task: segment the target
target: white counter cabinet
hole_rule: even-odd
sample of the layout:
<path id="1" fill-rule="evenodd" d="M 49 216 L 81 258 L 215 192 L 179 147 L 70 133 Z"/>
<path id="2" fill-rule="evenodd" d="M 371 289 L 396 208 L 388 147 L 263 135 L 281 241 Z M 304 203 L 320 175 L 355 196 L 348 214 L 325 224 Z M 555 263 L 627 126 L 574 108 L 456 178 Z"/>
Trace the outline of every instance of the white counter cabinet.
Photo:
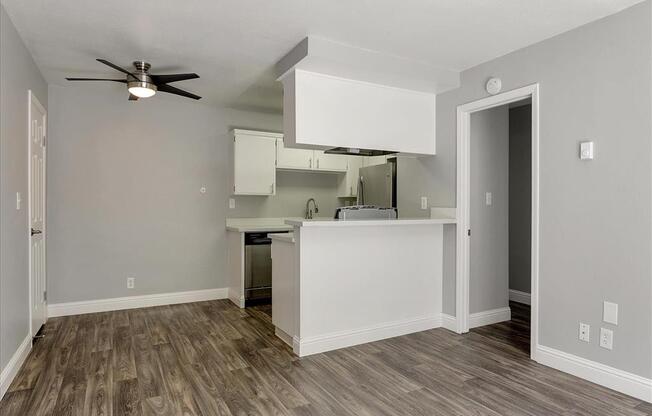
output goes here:
<path id="1" fill-rule="evenodd" d="M 456 222 L 451 218 L 417 219 L 350 221 L 322 220 L 287 220 L 286 223 L 294 227 L 294 243 L 272 239 L 273 269 L 273 312 L 277 335 L 292 347 L 296 355 L 303 356 L 434 328 L 441 326 L 442 297 L 443 225 Z"/>

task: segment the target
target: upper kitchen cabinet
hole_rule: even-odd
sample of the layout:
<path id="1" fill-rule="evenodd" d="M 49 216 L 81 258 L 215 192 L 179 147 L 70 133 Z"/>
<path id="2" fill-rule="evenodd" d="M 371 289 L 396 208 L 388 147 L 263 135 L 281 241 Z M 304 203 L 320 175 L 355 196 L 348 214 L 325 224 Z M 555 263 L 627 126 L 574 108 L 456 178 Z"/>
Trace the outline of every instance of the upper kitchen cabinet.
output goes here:
<path id="1" fill-rule="evenodd" d="M 276 151 L 277 139 L 284 137 L 280 134 L 236 129 L 233 133 L 234 143 L 234 178 L 233 195 L 274 195 L 276 190 Z"/>
<path id="2" fill-rule="evenodd" d="M 358 192 L 359 170 L 363 165 L 363 157 L 357 156 L 348 156 L 347 170 L 345 174 L 340 176 L 338 180 L 338 191 L 337 196 L 341 198 L 356 197 Z"/>
<path id="3" fill-rule="evenodd" d="M 289 170 L 303 170 L 329 172 L 347 172 L 347 156 L 326 154 L 322 151 L 290 148 L 285 147 L 282 139 L 277 140 L 277 152 L 276 157 L 278 169 Z"/>
<path id="4" fill-rule="evenodd" d="M 314 162 L 314 154 L 313 150 L 285 148 L 282 138 L 277 141 L 277 150 L 276 157 L 278 169 L 290 169 L 309 170 L 313 168 Z"/>
<path id="5" fill-rule="evenodd" d="M 379 165 L 387 163 L 387 158 L 386 154 L 381 156 L 366 156 L 361 159 L 363 159 L 362 163 L 362 167 L 365 167 Z"/>
<path id="6" fill-rule="evenodd" d="M 316 170 L 334 172 L 347 172 L 348 162 L 349 158 L 347 156 L 332 154 L 327 154 L 322 151 L 314 150 L 314 157 L 315 165 L 314 167 Z"/>
<path id="7" fill-rule="evenodd" d="M 339 147 L 384 150 L 412 154 L 435 155 L 435 94 L 393 87 L 337 77 L 293 68 L 281 78 L 284 88 L 284 119 L 285 145 L 291 147 L 313 146 L 317 148 L 328 148 Z"/>

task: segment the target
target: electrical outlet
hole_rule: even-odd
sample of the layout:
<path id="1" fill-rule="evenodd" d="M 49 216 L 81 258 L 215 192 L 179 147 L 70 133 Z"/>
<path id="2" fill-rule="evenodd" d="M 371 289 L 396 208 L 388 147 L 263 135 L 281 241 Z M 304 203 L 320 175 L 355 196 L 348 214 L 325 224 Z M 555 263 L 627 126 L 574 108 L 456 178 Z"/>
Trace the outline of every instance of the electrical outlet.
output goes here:
<path id="1" fill-rule="evenodd" d="M 583 323 L 580 322 L 579 327 L 579 339 L 582 341 L 586 342 L 590 342 L 590 325 Z"/>
<path id="2" fill-rule="evenodd" d="M 135 277 L 128 277 L 127 280 L 127 288 L 129 289 L 133 289 L 135 286 Z"/>
<path id="3" fill-rule="evenodd" d="M 229 209 L 235 209 L 236 207 L 236 202 L 234 198 L 229 198 Z"/>
<path id="4" fill-rule="evenodd" d="M 22 193 L 18 192 L 16 194 L 16 210 L 20 210 L 21 208 L 22 199 L 21 194 Z"/>
<path id="5" fill-rule="evenodd" d="M 485 197 L 486 206 L 491 206 L 493 202 L 493 197 L 492 192 L 486 192 Z"/>
<path id="6" fill-rule="evenodd" d="M 600 345 L 601 347 L 606 349 L 611 350 L 613 349 L 613 331 L 605 328 L 601 328 L 600 335 Z"/>
<path id="7" fill-rule="evenodd" d="M 200 193 L 203 194 L 205 194 L 207 191 L 206 187 L 202 186 L 200 189 Z"/>
<path id="8" fill-rule="evenodd" d="M 428 207 L 428 198 L 426 196 L 422 196 L 421 199 L 421 208 L 422 210 L 426 210 Z"/>

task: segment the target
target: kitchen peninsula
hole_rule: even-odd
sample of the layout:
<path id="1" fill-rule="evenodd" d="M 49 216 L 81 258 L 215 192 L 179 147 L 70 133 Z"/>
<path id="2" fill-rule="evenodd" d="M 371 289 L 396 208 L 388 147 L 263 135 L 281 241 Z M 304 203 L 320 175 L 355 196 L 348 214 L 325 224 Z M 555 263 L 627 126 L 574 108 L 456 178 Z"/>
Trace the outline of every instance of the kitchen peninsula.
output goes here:
<path id="1" fill-rule="evenodd" d="M 277 335 L 293 348 L 296 355 L 303 356 L 429 329 L 441 326 L 442 290 L 442 251 L 443 225 L 456 223 L 453 216 L 437 215 L 433 212 L 433 218 L 380 220 L 351 220 L 347 221 L 323 219 L 310 220 L 290 219 L 284 222 L 293 227 L 293 234 L 272 234 L 273 320 Z"/>

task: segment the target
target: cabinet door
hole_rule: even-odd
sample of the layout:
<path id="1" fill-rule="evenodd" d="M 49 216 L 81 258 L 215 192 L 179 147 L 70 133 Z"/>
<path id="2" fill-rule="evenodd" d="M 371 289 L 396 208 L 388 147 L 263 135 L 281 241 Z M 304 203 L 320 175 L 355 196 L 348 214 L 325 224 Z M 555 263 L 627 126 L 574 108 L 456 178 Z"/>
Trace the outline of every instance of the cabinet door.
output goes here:
<path id="1" fill-rule="evenodd" d="M 339 178 L 338 187 L 338 197 L 356 197 L 357 193 L 359 177 L 359 170 L 363 162 L 363 157 L 359 156 L 348 156 L 348 163 L 347 172 Z"/>
<path id="2" fill-rule="evenodd" d="M 383 164 L 387 163 L 387 156 L 383 155 L 384 156 L 365 156 L 363 162 L 363 167 L 372 166 Z"/>
<path id="3" fill-rule="evenodd" d="M 313 167 L 317 170 L 339 172 L 347 172 L 347 167 L 348 157 L 344 155 L 340 155 L 326 154 L 322 151 L 314 151 L 314 157 L 315 161 Z"/>
<path id="4" fill-rule="evenodd" d="M 268 137 L 249 134 L 236 134 L 234 137 L 234 195 L 271 195 L 275 194 L 276 171 L 275 161 L 276 153 L 276 139 Z"/>
<path id="5" fill-rule="evenodd" d="M 312 169 L 314 163 L 313 158 L 313 150 L 285 148 L 282 140 L 277 140 L 277 168 L 284 169 L 302 169 L 300 170 Z"/>

